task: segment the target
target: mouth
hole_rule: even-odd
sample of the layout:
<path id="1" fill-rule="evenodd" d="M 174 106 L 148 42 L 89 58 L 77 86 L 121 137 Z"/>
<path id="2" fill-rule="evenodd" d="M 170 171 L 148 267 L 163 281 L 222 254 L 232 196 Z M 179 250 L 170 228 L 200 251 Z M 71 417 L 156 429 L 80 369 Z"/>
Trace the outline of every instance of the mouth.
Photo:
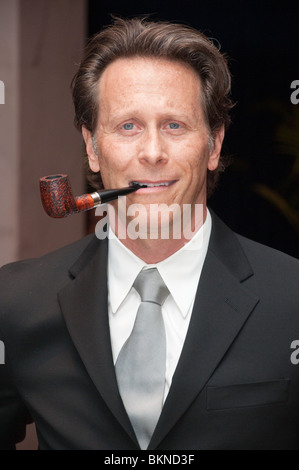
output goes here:
<path id="1" fill-rule="evenodd" d="M 156 188 L 162 189 L 166 188 L 174 184 L 177 180 L 163 181 L 158 181 L 134 180 L 129 183 L 129 186 L 139 186 L 139 189 L 158 189 Z"/>

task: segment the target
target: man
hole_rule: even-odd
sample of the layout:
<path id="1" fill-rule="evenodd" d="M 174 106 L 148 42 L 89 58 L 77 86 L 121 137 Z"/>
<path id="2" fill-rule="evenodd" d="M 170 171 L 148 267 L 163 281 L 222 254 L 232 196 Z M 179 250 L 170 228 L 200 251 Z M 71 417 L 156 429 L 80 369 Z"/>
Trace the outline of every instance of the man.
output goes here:
<path id="1" fill-rule="evenodd" d="M 228 124 L 230 78 L 225 59 L 211 42 L 197 31 L 183 26 L 132 19 L 118 20 L 91 40 L 73 82 L 76 123 L 84 137 L 92 181 L 107 188 L 123 187 L 137 182 L 145 187 L 109 205 L 109 237 L 91 236 L 39 259 L 15 263 L 1 269 L 0 338 L 5 346 L 5 365 L 0 366 L 0 446 L 9 450 L 23 437 L 25 422 L 35 421 L 40 449 L 173 450 L 226 449 L 299 449 L 299 375 L 293 350 L 299 331 L 299 268 L 297 260 L 235 234 L 207 209 L 206 201 L 224 164 L 220 155 L 225 130 Z M 153 230 L 152 217 L 160 210 L 157 227 Z M 160 300 L 150 298 L 155 289 Z M 181 217 L 189 206 L 189 218 Z M 138 226 L 133 223 L 138 208 Z"/>

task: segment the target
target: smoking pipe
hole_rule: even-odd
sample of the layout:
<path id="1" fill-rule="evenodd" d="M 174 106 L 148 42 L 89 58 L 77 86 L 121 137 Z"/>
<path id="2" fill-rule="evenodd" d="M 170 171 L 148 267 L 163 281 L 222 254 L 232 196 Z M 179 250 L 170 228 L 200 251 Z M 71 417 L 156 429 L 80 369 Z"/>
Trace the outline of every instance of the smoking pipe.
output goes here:
<path id="1" fill-rule="evenodd" d="M 135 183 L 131 186 L 117 189 L 102 190 L 98 192 L 88 193 L 74 198 L 68 175 L 60 174 L 41 177 L 40 180 L 40 191 L 43 208 L 49 216 L 55 218 L 63 218 L 69 215 L 91 209 L 99 205 L 116 199 L 120 196 L 128 194 L 146 186 Z"/>

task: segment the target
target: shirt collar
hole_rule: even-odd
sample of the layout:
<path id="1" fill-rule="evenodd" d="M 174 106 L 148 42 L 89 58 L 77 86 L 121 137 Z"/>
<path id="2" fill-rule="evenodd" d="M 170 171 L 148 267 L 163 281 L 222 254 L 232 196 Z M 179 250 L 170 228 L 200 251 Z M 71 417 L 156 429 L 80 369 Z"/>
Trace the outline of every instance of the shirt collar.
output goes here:
<path id="1" fill-rule="evenodd" d="M 196 233 L 186 245 L 169 257 L 157 264 L 158 269 L 172 296 L 184 317 L 186 316 L 195 296 L 200 276 L 207 251 L 211 230 L 212 220 L 209 212 L 207 210 L 207 216 L 205 221 L 201 228 Z"/>
<path id="2" fill-rule="evenodd" d="M 139 258 L 124 245 L 115 235 L 110 226 L 109 225 L 108 234 L 109 239 L 108 252 L 108 275 L 109 297 L 112 312 L 115 313 L 129 292 L 138 274 L 145 265 L 145 262 Z"/>
<path id="3" fill-rule="evenodd" d="M 169 257 L 162 261 L 156 264 L 148 265 L 127 248 L 123 244 L 115 235 L 109 226 L 108 275 L 109 299 L 112 312 L 116 313 L 119 307 L 128 294 L 137 276 L 141 269 L 148 266 L 157 268 L 179 309 L 183 317 L 186 316 L 194 298 L 203 265 L 207 251 L 211 231 L 212 221 L 209 211 L 207 211 L 207 218 L 202 226 L 186 245 Z"/>

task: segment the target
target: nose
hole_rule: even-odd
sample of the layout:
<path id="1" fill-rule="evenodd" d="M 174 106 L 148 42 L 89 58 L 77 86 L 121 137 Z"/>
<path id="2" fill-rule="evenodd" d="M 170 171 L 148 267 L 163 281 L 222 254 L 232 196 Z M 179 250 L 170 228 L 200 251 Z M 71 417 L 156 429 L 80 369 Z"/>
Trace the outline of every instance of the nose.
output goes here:
<path id="1" fill-rule="evenodd" d="M 163 136 L 160 134 L 159 129 L 148 129 L 143 135 L 140 144 L 138 157 L 140 162 L 144 164 L 153 165 L 162 164 L 168 162 L 168 156 L 165 143 L 163 140 Z"/>

